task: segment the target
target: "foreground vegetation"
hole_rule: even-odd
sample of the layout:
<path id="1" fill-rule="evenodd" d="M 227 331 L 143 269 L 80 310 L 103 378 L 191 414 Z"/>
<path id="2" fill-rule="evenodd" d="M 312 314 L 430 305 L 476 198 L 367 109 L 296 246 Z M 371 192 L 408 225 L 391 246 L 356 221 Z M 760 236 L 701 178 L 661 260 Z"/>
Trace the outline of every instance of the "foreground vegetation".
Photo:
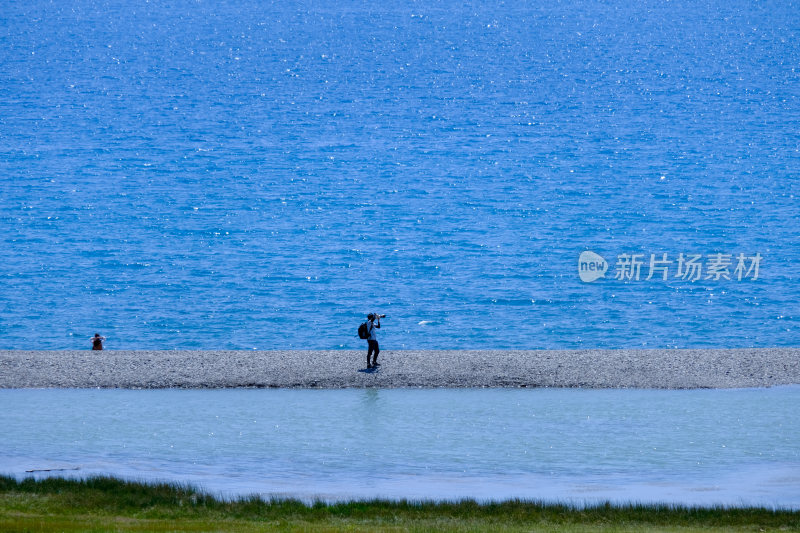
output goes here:
<path id="1" fill-rule="evenodd" d="M 602 532 L 653 531 L 773 531 L 800 530 L 800 511 L 774 511 L 756 508 L 692 508 L 665 506 L 620 506 L 604 505 L 580 509 L 568 506 L 516 501 L 484 504 L 468 501 L 450 503 L 367 501 L 332 504 L 319 502 L 308 505 L 296 500 L 265 500 L 254 497 L 231 501 L 222 501 L 187 486 L 126 482 L 111 478 L 22 480 L 0 476 L 0 532 L 28 531 L 57 532 L 88 531 L 285 531 L 289 532 L 376 531 L 398 532 L 402 531 L 503 532 L 532 531 Z"/>

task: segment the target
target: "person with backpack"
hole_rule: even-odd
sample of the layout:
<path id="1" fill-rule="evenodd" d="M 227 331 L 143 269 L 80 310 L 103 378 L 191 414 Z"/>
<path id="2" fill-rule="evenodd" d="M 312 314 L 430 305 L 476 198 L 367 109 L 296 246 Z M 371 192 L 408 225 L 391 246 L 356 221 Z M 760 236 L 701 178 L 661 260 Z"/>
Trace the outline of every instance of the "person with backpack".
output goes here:
<path id="1" fill-rule="evenodd" d="M 366 329 L 365 333 L 368 344 L 367 361 L 367 368 L 374 368 L 378 366 L 377 359 L 380 350 L 377 338 L 377 329 L 380 329 L 380 318 L 385 317 L 385 315 L 381 315 L 370 313 L 367 317 Z M 370 358 L 372 355 L 372 361 L 370 364 Z"/>

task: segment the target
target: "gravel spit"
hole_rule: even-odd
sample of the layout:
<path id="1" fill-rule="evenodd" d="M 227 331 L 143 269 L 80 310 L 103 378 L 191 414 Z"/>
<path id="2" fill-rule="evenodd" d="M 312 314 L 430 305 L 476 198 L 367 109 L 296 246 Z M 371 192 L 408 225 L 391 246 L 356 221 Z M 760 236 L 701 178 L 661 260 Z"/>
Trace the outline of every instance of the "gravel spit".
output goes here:
<path id="1" fill-rule="evenodd" d="M 800 348 L 761 348 L 756 349 L 624 350 L 550 350 L 528 351 L 495 350 L 421 351 L 382 351 L 379 360 L 382 366 L 373 371 L 366 369 L 365 351 L 0 351 L 0 388 L 232 388 L 236 387 L 273 388 L 371 388 L 560 387 L 603 388 L 648 388 L 671 389 L 764 387 L 800 383 Z"/>

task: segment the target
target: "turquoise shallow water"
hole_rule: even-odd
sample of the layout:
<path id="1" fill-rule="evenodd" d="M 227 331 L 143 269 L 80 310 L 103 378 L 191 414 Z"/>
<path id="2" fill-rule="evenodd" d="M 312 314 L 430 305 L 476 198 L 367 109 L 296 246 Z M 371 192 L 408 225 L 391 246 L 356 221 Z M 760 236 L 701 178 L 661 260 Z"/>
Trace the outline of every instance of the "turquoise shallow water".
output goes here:
<path id="1" fill-rule="evenodd" d="M 763 389 L 668 391 L 647 390 L 472 389 L 405 390 L 76 390 L 0 390 L 0 426 L 0 472 L 17 476 L 110 474 L 134 479 L 188 481 L 213 492 L 233 496 L 253 493 L 334 500 L 372 497 L 450 499 L 469 497 L 483 500 L 517 498 L 586 503 L 602 501 L 680 503 L 690 505 L 759 505 L 800 508 L 800 420 L 797 410 L 800 387 Z M 28 470 L 57 469 L 53 472 L 26 474 Z"/>
<path id="2" fill-rule="evenodd" d="M 794 1 L 613 2 L 318 2 L 83 1 L 66 4 L 34 0 L 5 4 L 0 22 L 0 348 L 84 349 L 95 331 L 108 336 L 108 348 L 351 348 L 360 346 L 354 330 L 369 310 L 387 312 L 383 342 L 393 348 L 554 348 L 798 346 L 800 174 L 800 11 Z M 585 284 L 578 277 L 578 255 L 589 249 L 609 262 L 608 278 Z M 624 254 L 642 254 L 641 279 L 615 279 L 617 259 Z M 679 255 L 701 254 L 702 277 L 693 282 L 679 274 Z M 763 257 L 758 278 L 735 276 L 738 255 Z M 731 255 L 724 279 L 705 278 L 714 254 Z M 649 274 L 649 259 L 671 260 L 666 280 Z"/>

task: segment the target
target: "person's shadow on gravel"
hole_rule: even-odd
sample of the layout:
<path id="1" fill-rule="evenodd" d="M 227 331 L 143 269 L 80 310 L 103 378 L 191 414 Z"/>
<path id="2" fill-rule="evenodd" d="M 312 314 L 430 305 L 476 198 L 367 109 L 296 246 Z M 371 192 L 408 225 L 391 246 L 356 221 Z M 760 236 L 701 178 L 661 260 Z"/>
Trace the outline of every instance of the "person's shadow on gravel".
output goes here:
<path id="1" fill-rule="evenodd" d="M 374 373 L 378 372 L 379 369 L 376 367 L 370 367 L 372 368 L 367 368 L 359 369 L 358 372 L 367 373 Z"/>

